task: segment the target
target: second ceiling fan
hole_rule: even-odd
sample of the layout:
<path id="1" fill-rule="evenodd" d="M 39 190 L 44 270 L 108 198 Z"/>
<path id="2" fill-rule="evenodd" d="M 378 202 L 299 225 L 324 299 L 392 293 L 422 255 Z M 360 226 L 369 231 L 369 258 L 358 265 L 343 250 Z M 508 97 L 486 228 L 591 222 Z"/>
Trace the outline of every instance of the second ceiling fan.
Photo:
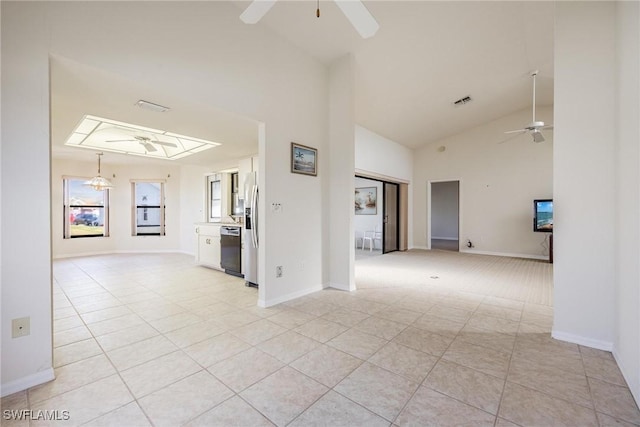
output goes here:
<path id="1" fill-rule="evenodd" d="M 153 144 L 164 146 L 172 147 L 174 148 L 178 146 L 174 143 L 164 141 L 154 140 L 146 136 L 133 136 L 133 139 L 117 140 L 107 140 L 106 142 L 112 143 L 113 142 L 137 142 L 145 148 L 146 152 L 154 152 L 158 150 Z"/>
<path id="2" fill-rule="evenodd" d="M 380 26 L 375 19 L 360 0 L 334 0 L 336 4 L 360 35 L 364 38 L 368 38 L 374 36 Z M 254 0 L 240 16 L 240 18 L 244 23 L 251 24 L 257 23 L 273 6 L 277 0 Z M 320 17 L 319 5 L 315 16 Z"/>
<path id="3" fill-rule="evenodd" d="M 517 134 L 513 137 L 526 133 L 528 133 L 533 137 L 533 142 L 538 143 L 544 142 L 546 140 L 541 130 L 553 129 L 553 125 L 547 125 L 542 121 L 536 121 L 536 77 L 539 71 L 535 70 L 531 74 L 533 81 L 533 113 L 532 122 L 525 127 L 521 129 L 509 131 L 505 132 L 505 134 Z M 507 142 L 510 138 L 502 142 Z"/>

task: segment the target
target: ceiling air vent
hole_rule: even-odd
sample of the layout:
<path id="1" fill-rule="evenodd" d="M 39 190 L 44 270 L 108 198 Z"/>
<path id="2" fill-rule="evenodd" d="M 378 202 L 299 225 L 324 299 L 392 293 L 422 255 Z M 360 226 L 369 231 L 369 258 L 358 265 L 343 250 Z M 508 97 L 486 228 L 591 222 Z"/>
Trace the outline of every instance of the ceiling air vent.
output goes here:
<path id="1" fill-rule="evenodd" d="M 468 103 L 472 101 L 471 97 L 470 96 L 466 96 L 462 98 L 455 101 L 453 102 L 454 106 L 458 107 Z"/>

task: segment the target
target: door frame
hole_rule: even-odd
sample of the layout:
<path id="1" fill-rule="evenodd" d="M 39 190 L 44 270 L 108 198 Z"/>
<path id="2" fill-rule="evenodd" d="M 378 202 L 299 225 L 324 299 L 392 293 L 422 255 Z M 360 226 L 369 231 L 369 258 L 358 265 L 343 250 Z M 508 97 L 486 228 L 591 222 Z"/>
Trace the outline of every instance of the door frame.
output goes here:
<path id="1" fill-rule="evenodd" d="M 400 250 L 400 211 L 401 213 L 400 204 L 400 185 L 396 183 L 386 181 L 382 181 L 383 199 L 382 220 L 382 235 L 381 250 L 383 254 L 394 252 Z M 385 213 L 387 208 L 387 189 L 386 184 L 393 185 L 396 187 L 396 214 L 396 249 L 388 252 L 385 251 L 386 241 L 387 236 L 386 229 Z"/>
<path id="2" fill-rule="evenodd" d="M 354 175 L 355 178 L 361 178 L 386 183 L 396 184 L 398 187 L 398 214 L 398 234 L 397 238 L 398 242 L 398 251 L 408 251 L 409 208 L 409 189 L 410 181 L 370 172 L 358 169 L 356 169 Z M 384 248 L 384 233 L 383 238 L 382 248 Z M 383 186 L 383 193 L 384 191 L 384 184 Z"/>
<path id="3" fill-rule="evenodd" d="M 460 178 L 453 178 L 451 179 L 427 180 L 427 204 L 426 231 L 427 229 L 426 238 L 426 248 L 431 250 L 432 230 L 432 184 L 436 183 L 451 182 L 458 182 L 458 236 L 459 250 L 461 240 L 462 242 L 463 218 L 462 214 L 463 210 L 463 196 L 462 198 L 463 190 L 463 180 Z"/>

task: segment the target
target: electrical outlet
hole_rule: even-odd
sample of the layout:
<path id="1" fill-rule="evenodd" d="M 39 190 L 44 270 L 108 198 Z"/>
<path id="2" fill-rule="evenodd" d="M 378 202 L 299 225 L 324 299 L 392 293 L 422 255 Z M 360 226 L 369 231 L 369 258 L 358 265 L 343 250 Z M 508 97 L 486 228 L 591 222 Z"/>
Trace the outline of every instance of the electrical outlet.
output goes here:
<path id="1" fill-rule="evenodd" d="M 29 335 L 30 333 L 30 317 L 23 317 L 25 318 L 12 319 L 12 338 L 16 338 Z"/>
<path id="2" fill-rule="evenodd" d="M 276 266 L 276 277 L 278 278 L 282 277 L 283 273 L 283 267 L 281 266 Z"/>

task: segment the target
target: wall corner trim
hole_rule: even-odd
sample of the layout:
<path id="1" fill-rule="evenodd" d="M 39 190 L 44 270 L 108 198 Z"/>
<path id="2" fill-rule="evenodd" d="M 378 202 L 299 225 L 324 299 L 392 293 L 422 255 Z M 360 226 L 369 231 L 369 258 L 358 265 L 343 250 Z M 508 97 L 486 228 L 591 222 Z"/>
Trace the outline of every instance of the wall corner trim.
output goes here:
<path id="1" fill-rule="evenodd" d="M 323 287 L 342 291 L 351 292 L 356 290 L 356 286 L 354 282 L 353 287 L 346 284 L 332 283 L 332 282 L 327 284 Z"/>
<path id="2" fill-rule="evenodd" d="M 12 394 L 50 381 L 56 378 L 52 367 L 27 376 L 1 385 L 1 398 Z"/>
<path id="3" fill-rule="evenodd" d="M 258 300 L 258 306 L 265 308 L 269 307 L 301 297 L 324 289 L 324 285 L 317 285 L 311 287 L 300 290 L 292 293 L 286 294 L 276 298 L 265 300 Z"/>
<path id="4" fill-rule="evenodd" d="M 572 343 L 601 350 L 606 351 L 613 351 L 613 342 L 599 340 L 581 336 L 553 329 L 551 335 L 555 339 Z"/>

